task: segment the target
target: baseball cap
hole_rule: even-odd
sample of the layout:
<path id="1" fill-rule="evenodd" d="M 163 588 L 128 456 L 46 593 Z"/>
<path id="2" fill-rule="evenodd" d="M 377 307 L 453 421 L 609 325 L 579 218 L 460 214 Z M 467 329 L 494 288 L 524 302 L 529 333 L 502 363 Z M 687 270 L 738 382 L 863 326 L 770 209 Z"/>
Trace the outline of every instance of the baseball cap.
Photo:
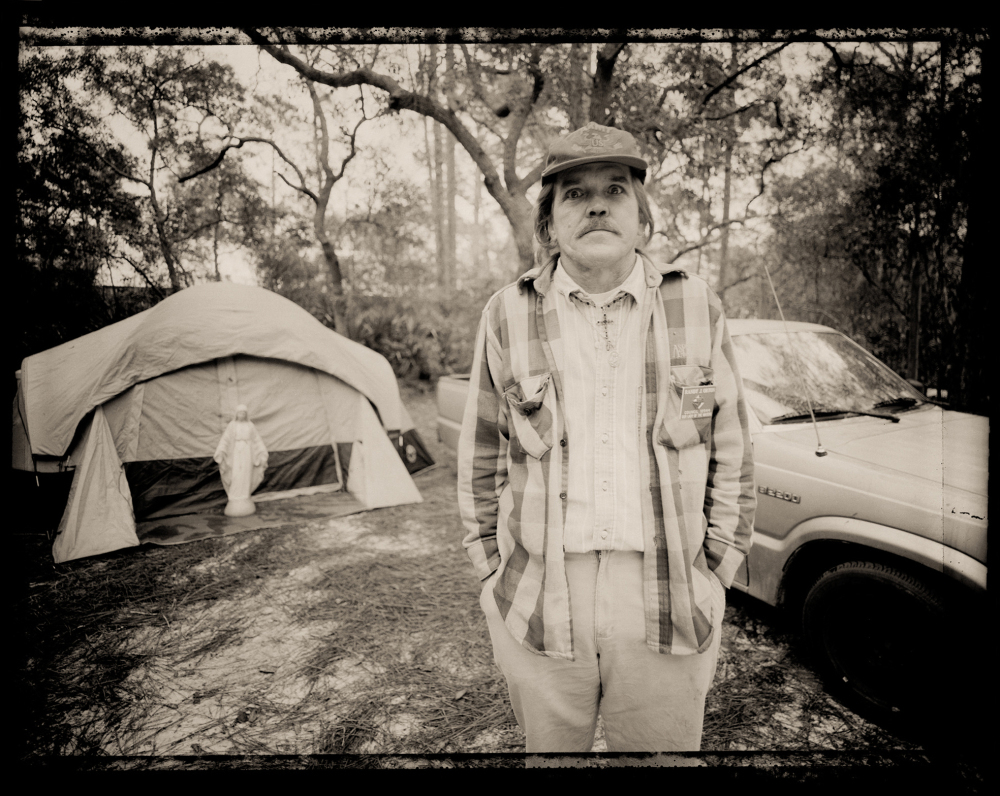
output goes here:
<path id="1" fill-rule="evenodd" d="M 589 122 L 588 124 L 554 142 L 550 148 L 541 177 L 544 178 L 561 171 L 591 162 L 606 161 L 624 164 L 643 172 L 642 177 L 644 181 L 648 163 L 642 158 L 637 144 L 633 136 L 625 131 Z"/>

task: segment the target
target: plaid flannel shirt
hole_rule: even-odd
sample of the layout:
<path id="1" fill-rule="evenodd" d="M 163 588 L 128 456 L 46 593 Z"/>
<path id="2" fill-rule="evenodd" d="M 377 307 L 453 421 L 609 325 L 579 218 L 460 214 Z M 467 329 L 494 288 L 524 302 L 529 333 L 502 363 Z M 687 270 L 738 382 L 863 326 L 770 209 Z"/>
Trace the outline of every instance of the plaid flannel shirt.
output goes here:
<path id="1" fill-rule="evenodd" d="M 707 650 L 713 635 L 714 588 L 729 587 L 751 544 L 755 500 L 752 450 L 742 386 L 720 301 L 703 280 L 678 269 L 659 269 L 643 254 L 647 290 L 658 291 L 658 300 L 649 301 L 643 323 L 645 387 L 640 416 L 645 419 L 646 456 L 641 457 L 643 540 L 646 641 L 650 649 L 667 654 L 691 654 Z M 466 534 L 463 543 L 480 578 L 488 582 L 508 630 L 526 649 L 549 657 L 573 659 L 571 617 L 562 542 L 569 456 L 573 456 L 573 440 L 566 435 L 562 341 L 555 307 L 546 299 L 555 265 L 554 258 L 497 292 L 483 309 L 458 452 L 458 499 Z M 683 385 L 715 384 L 715 407 L 711 417 L 693 420 L 680 417 Z"/>

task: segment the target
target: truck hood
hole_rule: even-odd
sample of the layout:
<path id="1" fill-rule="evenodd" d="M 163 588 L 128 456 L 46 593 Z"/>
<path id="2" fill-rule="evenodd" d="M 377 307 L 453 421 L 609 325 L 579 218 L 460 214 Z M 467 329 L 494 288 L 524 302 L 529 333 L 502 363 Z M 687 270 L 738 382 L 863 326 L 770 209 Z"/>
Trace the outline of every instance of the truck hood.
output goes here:
<path id="1" fill-rule="evenodd" d="M 851 485 L 873 495 L 880 495 L 898 507 L 892 510 L 887 503 L 885 517 L 868 519 L 891 523 L 905 505 L 936 513 L 939 506 L 941 513 L 936 535 L 950 546 L 973 552 L 984 561 L 988 502 L 989 418 L 948 410 L 929 404 L 899 414 L 899 423 L 866 416 L 859 416 L 819 421 L 818 426 L 821 441 L 829 457 L 800 459 L 807 470 L 815 469 L 817 477 Z M 791 428 L 772 426 L 764 433 L 777 435 L 782 443 L 816 449 L 816 433 L 809 423 Z"/>
<path id="2" fill-rule="evenodd" d="M 820 433 L 823 444 L 827 449 L 875 466 L 889 468 L 948 487 L 955 488 L 985 499 L 987 495 L 989 419 L 985 417 L 945 410 L 933 405 L 901 414 L 899 423 L 880 421 L 857 423 L 819 423 Z"/>

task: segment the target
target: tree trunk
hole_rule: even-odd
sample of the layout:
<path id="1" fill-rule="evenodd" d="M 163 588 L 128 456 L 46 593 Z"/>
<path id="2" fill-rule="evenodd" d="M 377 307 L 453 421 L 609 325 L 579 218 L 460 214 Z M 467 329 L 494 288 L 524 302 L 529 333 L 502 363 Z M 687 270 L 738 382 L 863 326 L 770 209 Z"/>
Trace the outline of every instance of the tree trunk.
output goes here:
<path id="1" fill-rule="evenodd" d="M 701 202 L 699 210 L 699 218 L 700 226 L 699 230 L 700 238 L 703 242 L 710 231 L 711 219 L 711 193 L 709 189 L 709 172 L 707 167 L 703 166 L 702 171 Z M 697 253 L 696 275 L 703 278 L 702 269 L 705 246 L 699 245 Z M 704 164 L 707 158 L 705 137 L 701 137 L 702 163 Z"/>
<path id="2" fill-rule="evenodd" d="M 428 116 L 424 116 L 423 120 L 425 147 L 428 175 L 428 186 L 430 187 L 432 211 L 436 208 L 436 187 L 434 171 L 434 154 L 429 131 L 429 125 L 434 123 Z"/>
<path id="3" fill-rule="evenodd" d="M 457 226 L 456 203 L 457 194 L 456 175 L 456 143 L 454 138 L 446 129 L 443 134 L 447 137 L 446 168 L 447 189 L 446 194 L 446 217 L 445 282 L 444 286 L 449 292 L 455 288 L 455 277 L 457 269 Z"/>
<path id="4" fill-rule="evenodd" d="M 433 187 L 434 203 L 433 211 L 435 228 L 437 263 L 438 285 L 442 288 L 446 287 L 447 259 L 447 238 L 445 204 L 444 150 L 443 136 L 445 132 L 439 122 L 434 122 L 433 127 L 434 149 L 434 183 Z"/>
<path id="5" fill-rule="evenodd" d="M 510 218 L 515 242 L 521 262 L 521 269 L 515 276 L 519 276 L 534 265 L 534 232 L 530 217 L 532 208 L 529 202 L 524 198 L 520 211 L 516 217 Z"/>
<path id="6" fill-rule="evenodd" d="M 721 301 L 724 297 L 728 284 L 729 226 L 730 216 L 732 155 L 734 143 L 732 139 L 724 141 L 725 148 L 724 171 L 724 185 L 722 219 L 720 243 L 718 282 L 717 292 Z"/>
<path id="7" fill-rule="evenodd" d="M 152 185 L 150 185 L 150 199 L 154 217 L 154 222 L 160 247 L 167 267 L 172 294 L 181 290 L 183 286 L 180 280 L 179 270 L 176 259 L 173 254 L 171 244 L 165 228 L 166 219 L 160 208 Z"/>
<path id="8" fill-rule="evenodd" d="M 220 178 L 217 185 L 216 206 L 216 222 L 213 228 L 213 258 L 215 274 L 215 281 L 222 282 L 219 261 L 219 238 L 222 220 L 223 200 L 222 183 Z"/>
<path id="9" fill-rule="evenodd" d="M 991 394 L 994 389 L 995 361 L 991 339 L 995 335 L 990 308 L 994 290 L 991 278 L 995 270 L 992 237 L 984 232 L 991 227 L 993 209 L 992 203 L 986 199 L 992 186 L 992 139 L 986 140 L 986 124 L 984 119 L 969 130 L 968 191 L 973 200 L 969 203 L 966 234 L 961 241 L 961 273 L 956 302 L 956 327 L 957 350 L 960 366 L 957 385 L 961 404 L 969 411 L 986 415 L 991 415 Z M 993 47 L 985 46 L 980 49 L 980 81 L 982 107 L 989 107 L 996 97 L 992 63 Z"/>
<path id="10" fill-rule="evenodd" d="M 589 111 L 590 120 L 603 125 L 612 125 L 615 120 L 611 113 L 610 107 L 613 90 L 613 75 L 617 58 L 625 44 L 608 43 L 599 49 L 597 55 L 597 62 L 593 82 L 593 88 Z"/>
<path id="11" fill-rule="evenodd" d="M 908 378 L 920 380 L 920 335 L 922 287 L 922 274 L 918 264 L 919 260 L 915 259 L 911 274 L 911 298 L 909 310 L 907 368 Z"/>
<path id="12" fill-rule="evenodd" d="M 445 289 L 447 282 L 447 239 L 444 191 L 445 191 L 443 130 L 439 120 L 434 120 L 432 124 L 433 150 L 431 176 L 432 212 L 435 236 L 436 266 L 436 280 L 439 288 Z M 428 85 L 428 97 L 434 102 L 438 102 L 437 85 L 437 62 L 438 44 L 429 43 Z"/>
<path id="13" fill-rule="evenodd" d="M 320 241 L 329 276 L 335 331 L 344 336 L 350 338 L 350 334 L 343 312 L 343 286 L 342 273 L 338 256 L 333 245 L 323 231 Z"/>
<path id="14" fill-rule="evenodd" d="M 921 242 L 919 232 L 922 221 L 921 215 L 918 210 L 913 219 L 912 228 L 909 238 L 910 271 L 909 276 L 910 298 L 909 305 L 907 309 L 908 330 L 907 337 L 907 377 L 919 380 L 920 331 L 922 288 L 922 276 L 921 259 L 923 255 L 921 248 Z"/>
<path id="15" fill-rule="evenodd" d="M 473 212 L 474 216 L 473 223 L 472 250 L 473 267 L 476 274 L 482 272 L 485 235 L 485 230 L 480 228 L 482 221 L 481 211 L 482 207 L 482 182 L 477 175 L 474 186 L 473 201 Z"/>
<path id="16" fill-rule="evenodd" d="M 334 175 L 329 163 L 329 133 L 320 99 L 312 83 L 306 83 L 314 108 L 314 120 L 319 122 L 319 131 L 316 140 L 317 149 L 316 156 L 317 171 L 321 174 L 321 186 L 317 194 L 312 197 L 315 203 L 314 220 L 314 233 L 321 246 L 326 264 L 332 301 L 335 331 L 344 336 L 351 338 L 343 312 L 343 276 L 337 253 L 327 231 L 327 212 L 332 189 L 338 178 Z"/>
<path id="17" fill-rule="evenodd" d="M 445 289 L 450 292 L 455 289 L 457 266 L 457 227 L 456 204 L 457 193 L 456 174 L 456 139 L 448 130 L 442 131 L 446 141 L 446 198 L 445 215 L 446 219 L 445 252 Z M 444 89 L 449 110 L 454 112 L 456 104 L 454 97 L 454 44 L 447 44 L 445 52 L 445 78 Z"/>
<path id="18" fill-rule="evenodd" d="M 735 115 L 730 115 L 726 121 L 724 145 L 725 149 L 724 166 L 724 186 L 718 284 L 717 291 L 721 301 L 723 300 L 728 284 L 729 227 L 730 215 L 733 152 L 736 142 Z M 732 44 L 729 66 L 730 75 L 737 70 L 738 64 L 736 44 Z M 735 103 L 732 91 L 727 91 L 729 101 L 724 104 L 730 112 Z"/>
<path id="19" fill-rule="evenodd" d="M 592 44 L 576 42 L 570 45 L 569 66 L 569 100 L 568 107 L 570 131 L 578 129 L 587 123 L 589 110 L 589 93 L 585 89 L 585 79 L 589 77 L 589 63 Z"/>

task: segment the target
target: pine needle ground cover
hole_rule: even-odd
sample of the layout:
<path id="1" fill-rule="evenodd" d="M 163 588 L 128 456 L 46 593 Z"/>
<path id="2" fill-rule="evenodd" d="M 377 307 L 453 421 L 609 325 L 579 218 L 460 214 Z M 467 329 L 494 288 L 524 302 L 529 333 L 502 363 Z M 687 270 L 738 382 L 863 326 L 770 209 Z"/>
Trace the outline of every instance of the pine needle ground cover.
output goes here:
<path id="1" fill-rule="evenodd" d="M 223 759 L 265 761 L 280 756 L 341 755 L 355 767 L 420 767 L 450 755 L 490 755 L 466 764 L 523 765 L 523 759 L 502 755 L 524 751 L 524 739 L 511 711 L 503 679 L 493 660 L 488 630 L 478 602 L 479 586 L 460 542 L 463 532 L 456 507 L 454 458 L 436 441 L 433 392 L 407 387 L 403 397 L 438 466 L 416 478 L 425 502 L 168 547 L 146 546 L 53 566 L 45 535 L 19 534 L 16 611 L 19 760 L 40 765 L 55 759 L 131 759 L 136 767 L 181 756 L 203 757 L 208 768 Z M 858 717 L 829 697 L 794 651 L 794 639 L 764 606 L 732 594 L 725 621 L 719 671 L 706 708 L 703 762 L 735 764 L 749 751 L 758 765 L 775 752 L 774 765 L 788 764 L 788 753 L 821 765 L 836 764 L 831 751 L 869 758 L 920 750 Z M 600 730 L 594 751 L 606 749 Z"/>
<path id="2" fill-rule="evenodd" d="M 359 515 L 287 529 L 255 532 L 168 548 L 149 547 L 53 567 L 51 576 L 30 582 L 21 607 L 28 727 L 24 754 L 178 755 L 183 754 L 414 753 L 491 750 L 520 743 L 500 677 L 493 664 L 475 581 L 461 546 L 445 542 L 458 528 L 430 528 L 412 515 L 428 504 L 384 510 L 374 532 Z"/>

